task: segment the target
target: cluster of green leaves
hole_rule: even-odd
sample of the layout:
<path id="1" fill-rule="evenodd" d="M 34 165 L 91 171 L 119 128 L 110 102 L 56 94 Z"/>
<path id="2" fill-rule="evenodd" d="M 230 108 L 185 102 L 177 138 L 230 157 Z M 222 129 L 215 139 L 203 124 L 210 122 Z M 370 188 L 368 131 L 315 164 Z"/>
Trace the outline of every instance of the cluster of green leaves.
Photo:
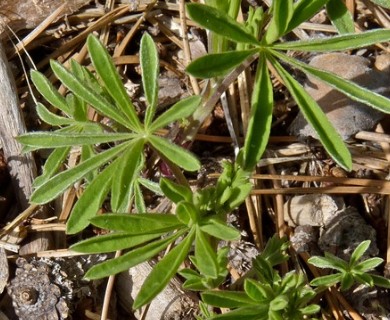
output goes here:
<path id="1" fill-rule="evenodd" d="M 155 120 L 158 92 L 159 61 L 154 41 L 147 33 L 141 39 L 140 60 L 142 71 L 143 87 L 148 105 L 143 120 L 139 118 L 107 51 L 97 38 L 91 35 L 87 39 L 88 50 L 96 73 L 96 77 L 86 68 L 72 60 L 70 71 L 57 62 L 51 60 L 51 67 L 55 75 L 70 92 L 65 97 L 61 96 L 46 77 L 37 71 L 33 71 L 31 75 L 33 83 L 45 99 L 52 105 L 62 111 L 63 115 L 54 114 L 41 104 L 37 105 L 38 116 L 47 124 L 61 127 L 56 131 L 28 133 L 17 138 L 25 147 L 25 152 L 43 148 L 54 148 L 43 169 L 43 174 L 33 183 L 36 188 L 31 197 L 31 202 L 41 204 L 46 203 L 54 199 L 75 183 L 83 179 L 88 182 L 84 192 L 75 205 L 67 224 L 67 234 L 77 233 L 85 228 L 110 193 L 110 207 L 113 212 L 128 212 L 134 201 L 139 212 L 145 212 L 140 184 L 154 190 L 153 185 L 146 180 L 140 178 L 140 172 L 144 166 L 145 160 L 143 153 L 146 146 L 150 147 L 172 166 L 178 166 L 185 170 L 194 171 L 200 169 L 200 164 L 196 157 L 184 149 L 157 135 L 157 131 L 169 124 L 191 115 L 200 103 L 200 96 L 192 96 L 177 103 L 160 115 Z M 81 146 L 81 161 L 76 167 L 57 173 L 73 146 Z M 110 125 L 88 120 L 87 107 L 92 107 L 99 115 L 111 121 Z"/>
<path id="2" fill-rule="evenodd" d="M 304 316 L 312 315 L 319 312 L 320 308 L 317 304 L 310 304 L 310 301 L 316 296 L 316 292 L 308 286 L 304 276 L 292 271 L 281 277 L 274 267 L 288 259 L 286 252 L 288 246 L 287 242 L 274 236 L 267 244 L 263 252 L 254 259 L 253 266 L 255 273 L 255 277 L 245 279 L 243 291 L 206 291 L 201 294 L 203 303 L 214 306 L 231 309 L 231 311 L 223 314 L 218 315 L 212 314 L 203 304 L 202 308 L 203 314 L 209 319 L 231 319 L 262 320 L 271 319 L 280 320 L 284 319 L 295 320 L 299 320 L 304 318 Z"/>
<path id="3" fill-rule="evenodd" d="M 324 81 L 352 98 L 385 112 L 390 112 L 390 100 L 332 74 L 309 66 L 288 56 L 284 51 L 334 51 L 358 48 L 390 39 L 390 30 L 378 30 L 352 35 L 351 22 L 343 6 L 337 12 L 330 9 L 341 0 L 274 0 L 268 12 L 250 9 L 247 21 L 241 24 L 235 21 L 241 0 L 206 0 L 210 6 L 193 3 L 186 6 L 191 19 L 213 32 L 210 54 L 195 61 L 186 69 L 194 76 L 218 79 L 250 57 L 258 56 L 248 132 L 242 149 L 235 164 L 226 162 L 222 173 L 215 185 L 193 192 L 185 183 L 179 184 L 163 177 L 156 185 L 140 176 L 145 164 L 144 149 L 151 148 L 177 173 L 182 169 L 192 171 L 200 169 L 199 161 L 189 152 L 158 135 L 158 130 L 173 122 L 192 115 L 202 101 L 200 97 L 192 96 L 177 103 L 156 117 L 159 64 L 157 51 L 152 38 L 146 34 L 142 37 L 140 51 L 142 82 L 147 104 L 145 113 L 142 117 L 138 115 L 104 46 L 93 36 L 88 36 L 87 45 L 95 73 L 72 60 L 69 71 L 59 63 L 51 62 L 52 71 L 69 91 L 64 98 L 43 74 L 33 71 L 31 76 L 36 88 L 49 103 L 62 112 L 59 116 L 41 104 L 37 105 L 38 116 L 45 122 L 60 129 L 50 132 L 39 132 L 23 135 L 18 138 L 28 151 L 44 148 L 54 149 L 43 169 L 43 173 L 34 183 L 35 189 L 30 201 L 41 204 L 51 201 L 77 182 L 85 183 L 84 192 L 76 203 L 67 224 L 67 233 L 77 233 L 90 224 L 109 230 L 108 234 L 87 239 L 72 246 L 73 250 L 85 253 L 98 253 L 125 250 L 123 255 L 92 267 L 85 276 L 90 279 L 102 278 L 125 270 L 155 257 L 172 245 L 172 249 L 161 258 L 145 281 L 133 305 L 136 309 L 151 301 L 167 284 L 188 256 L 194 268 L 178 271 L 185 279 L 184 288 L 202 292 L 202 310 L 206 317 L 220 319 L 298 319 L 318 312 L 319 307 L 310 303 L 316 292 L 306 284 L 304 276 L 291 272 L 282 277 L 273 268 L 288 258 L 285 252 L 288 243 L 273 237 L 262 253 L 254 261 L 254 277 L 245 279 L 243 291 L 216 291 L 227 275 L 227 247 L 218 248 L 219 240 L 231 241 L 239 238 L 240 232 L 226 223 L 226 215 L 243 202 L 252 188 L 248 177 L 264 152 L 268 141 L 272 119 L 273 93 L 268 64 L 273 65 L 309 122 L 313 125 L 326 149 L 341 166 L 347 169 L 351 169 L 351 157 L 347 148 L 317 104 L 281 64 L 286 63 Z M 357 263 L 368 244 L 363 243 L 355 252 L 349 264 L 329 255 L 324 258 L 312 258 L 311 262 L 321 267 L 333 267 L 340 273 L 313 280 L 312 285 L 328 286 L 341 281 L 342 288 L 348 288 L 352 280 L 367 284 L 388 285 L 384 278 L 365 274 L 379 264 L 378 258 Z M 325 39 L 278 43 L 279 39 L 315 14 L 326 4 L 333 22 L 343 35 Z M 147 213 L 141 190 L 141 185 L 165 196 L 175 204 L 175 213 Z M 80 148 L 80 162 L 75 167 L 59 172 L 74 146 Z M 207 305 L 233 309 L 225 315 L 215 315 L 207 309 Z M 95 216 L 106 198 L 110 198 L 111 213 Z M 90 110 L 97 112 L 104 122 L 91 121 L 88 116 Z M 138 214 L 128 214 L 134 206 Z"/>
<path id="4" fill-rule="evenodd" d="M 315 256 L 309 259 L 308 262 L 319 268 L 327 268 L 336 270 L 336 273 L 320 277 L 318 277 L 311 281 L 311 285 L 318 286 L 329 287 L 338 283 L 340 283 L 341 290 L 349 290 L 353 284 L 358 283 L 370 286 L 376 285 L 381 287 L 390 288 L 390 280 L 374 274 L 369 274 L 368 272 L 373 270 L 383 262 L 383 259 L 376 257 L 361 261 L 364 254 L 368 249 L 370 245 L 370 240 L 366 240 L 359 244 L 353 252 L 349 262 L 339 258 L 329 253 L 325 253 L 324 257 Z"/>
<path id="5" fill-rule="evenodd" d="M 193 192 L 190 188 L 176 183 L 166 178 L 160 179 L 160 187 L 165 196 L 176 204 L 175 214 L 151 213 L 143 213 L 127 215 L 121 214 L 106 214 L 90 218 L 92 225 L 113 231 L 106 235 L 94 237 L 80 242 L 70 248 L 79 252 L 90 253 L 110 252 L 114 250 L 131 249 L 120 257 L 109 260 L 93 267 L 86 273 L 86 278 L 93 279 L 105 277 L 128 269 L 144 261 L 151 259 L 172 244 L 181 239 L 179 243 L 157 263 L 145 281 L 134 303 L 134 308 L 138 308 L 151 301 L 167 284 L 177 271 L 179 267 L 189 254 L 193 243 L 195 244 L 194 254 L 190 258 L 198 272 L 187 269 L 182 271 L 182 275 L 187 278 L 185 285 L 189 288 L 199 290 L 214 288 L 224 280 L 226 275 L 227 248 L 217 249 L 218 240 L 232 241 L 240 238 L 240 232 L 234 228 L 226 224 L 226 213 L 231 211 L 247 197 L 251 189 L 251 185 L 248 180 L 249 174 L 230 163 L 225 162 L 223 174 L 219 178 L 216 185 Z"/>
<path id="6" fill-rule="evenodd" d="M 291 50 L 298 52 L 325 52 L 355 49 L 390 40 L 390 29 L 379 29 L 358 34 L 352 33 L 344 33 L 351 31 L 344 17 L 341 24 L 347 25 L 346 29 L 336 23 L 344 34 L 327 38 L 307 40 L 279 42 L 281 38 L 305 21 L 309 19 L 326 4 L 329 0 L 274 0 L 269 12 L 263 12 L 262 7 L 250 12 L 248 20 L 244 23 L 238 23 L 218 0 L 214 6 L 192 3 L 187 5 L 187 10 L 190 18 L 205 28 L 220 36 L 230 40 L 228 48 L 230 51 L 214 53 L 202 57 L 192 62 L 187 68 L 188 73 L 198 78 L 210 78 L 223 76 L 249 58 L 258 54 L 257 67 L 251 101 L 251 114 L 243 151 L 243 168 L 249 170 L 253 168 L 263 153 L 267 144 L 271 126 L 273 101 L 273 90 L 268 67 L 268 63 L 272 65 L 279 75 L 295 100 L 304 116 L 316 131 L 320 140 L 327 151 L 337 163 L 345 169 L 350 170 L 352 165 L 351 156 L 343 141 L 317 103 L 292 76 L 283 66 L 281 62 L 285 63 L 321 80 L 355 100 L 387 113 L 390 112 L 390 100 L 354 83 L 329 72 L 314 68 L 291 57 L 282 51 Z M 269 26 L 263 31 L 263 25 Z"/>

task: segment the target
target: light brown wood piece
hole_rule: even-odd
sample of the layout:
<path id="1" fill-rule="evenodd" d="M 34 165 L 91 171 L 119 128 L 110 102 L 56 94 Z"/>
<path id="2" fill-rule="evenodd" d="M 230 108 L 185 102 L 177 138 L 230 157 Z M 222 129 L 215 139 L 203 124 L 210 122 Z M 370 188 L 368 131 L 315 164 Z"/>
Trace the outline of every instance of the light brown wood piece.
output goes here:
<path id="1" fill-rule="evenodd" d="M 18 204 L 21 209 L 26 209 L 28 206 L 28 201 L 32 191 L 32 184 L 33 180 L 36 175 L 36 167 L 33 158 L 31 154 L 22 154 L 22 146 L 14 138 L 26 132 L 26 128 L 20 108 L 16 86 L 8 62 L 3 45 L 4 44 L 0 43 L 0 131 L 0 139 L 7 162 Z"/>

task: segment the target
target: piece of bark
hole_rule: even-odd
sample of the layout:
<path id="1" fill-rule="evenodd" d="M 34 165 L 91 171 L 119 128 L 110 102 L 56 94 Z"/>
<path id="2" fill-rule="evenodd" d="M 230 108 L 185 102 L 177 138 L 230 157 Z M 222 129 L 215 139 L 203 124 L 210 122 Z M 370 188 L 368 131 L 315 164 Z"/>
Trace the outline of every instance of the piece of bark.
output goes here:
<path id="1" fill-rule="evenodd" d="M 14 139 L 18 136 L 27 132 L 26 128 L 20 107 L 16 87 L 11 70 L 8 63 L 4 48 L 2 43 L 0 43 L 0 100 L 2 103 L 0 113 L 0 137 L 3 149 L 4 155 L 6 159 L 15 193 L 17 198 L 18 206 L 23 210 L 28 207 L 28 201 L 32 191 L 32 184 L 33 180 L 36 175 L 36 168 L 34 160 L 31 154 L 22 154 L 22 145 Z"/>
<path id="2" fill-rule="evenodd" d="M 19 0 L 1 0 L 0 13 L 0 38 L 5 37 L 6 32 L 8 27 L 12 29 L 15 32 L 22 29 L 33 29 L 48 16 L 65 2 L 62 0 L 35 0 L 31 1 Z M 67 0 L 67 5 L 63 14 L 69 15 L 90 2 L 92 0 Z"/>
<path id="3" fill-rule="evenodd" d="M 3 292 L 8 280 L 9 274 L 8 263 L 7 256 L 4 249 L 1 246 L 0 249 L 0 294 Z"/>

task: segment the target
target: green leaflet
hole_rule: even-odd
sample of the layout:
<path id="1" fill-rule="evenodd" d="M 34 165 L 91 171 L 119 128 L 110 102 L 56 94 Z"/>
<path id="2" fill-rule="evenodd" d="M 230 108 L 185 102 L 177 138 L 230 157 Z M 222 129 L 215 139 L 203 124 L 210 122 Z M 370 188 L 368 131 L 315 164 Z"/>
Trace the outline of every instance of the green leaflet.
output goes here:
<path id="1" fill-rule="evenodd" d="M 374 108 L 386 113 L 390 113 L 390 99 L 383 96 L 365 88 L 354 83 L 352 81 L 346 80 L 332 73 L 315 68 L 290 58 L 283 54 L 273 51 L 273 54 L 297 68 L 316 77 L 317 78 L 325 82 L 337 90 L 342 92 L 350 98 L 357 101 L 368 105 Z"/>
<path id="2" fill-rule="evenodd" d="M 311 286 L 321 286 L 330 287 L 335 284 L 341 281 L 342 275 L 340 274 L 332 274 L 330 275 L 329 275 L 318 277 L 312 280 L 310 283 Z"/>
<path id="3" fill-rule="evenodd" d="M 96 215 L 102 204 L 110 189 L 112 179 L 116 171 L 119 159 L 117 159 L 96 176 L 94 180 L 88 185 L 79 199 L 75 204 L 70 215 L 67 222 L 66 229 L 67 234 L 74 234 L 81 231 L 90 224 L 90 219 Z"/>
<path id="4" fill-rule="evenodd" d="M 273 44 L 272 49 L 283 50 L 308 51 L 320 52 L 341 51 L 352 49 L 356 49 L 382 42 L 386 42 L 390 40 L 390 29 L 375 29 L 377 30 L 367 31 L 363 33 L 358 33 L 335 36 L 319 39 L 295 41 Z"/>
<path id="5" fill-rule="evenodd" d="M 140 186 L 138 178 L 137 180 L 135 180 L 133 185 L 134 191 L 134 202 L 135 208 L 137 213 L 143 213 L 147 212 L 147 210 L 144 198 Z"/>
<path id="6" fill-rule="evenodd" d="M 31 74 L 31 79 L 37 89 L 48 102 L 65 113 L 65 114 L 70 115 L 71 111 L 68 106 L 64 97 L 58 92 L 47 78 L 41 73 L 32 69 Z"/>
<path id="7" fill-rule="evenodd" d="M 84 132 L 80 133 L 64 132 L 60 132 L 34 132 L 22 135 L 17 138 L 18 141 L 27 146 L 32 147 L 35 149 L 64 147 L 70 146 L 85 145 L 98 144 L 118 141 L 131 139 L 137 137 L 137 135 L 130 133 L 92 133 Z"/>
<path id="8" fill-rule="evenodd" d="M 199 170 L 200 166 L 200 162 L 193 154 L 186 150 L 160 137 L 154 135 L 147 137 L 148 141 L 153 147 L 155 149 L 175 164 L 187 171 L 194 171 Z"/>
<path id="9" fill-rule="evenodd" d="M 294 3 L 294 8 L 293 15 L 291 19 L 288 27 L 286 31 L 290 31 L 294 29 L 300 25 L 302 23 L 308 20 L 320 11 L 321 7 L 322 7 L 329 1 L 327 0 L 301 0 Z"/>
<path id="10" fill-rule="evenodd" d="M 147 261 L 152 258 L 167 247 L 171 243 L 173 242 L 187 231 L 183 230 L 177 232 L 169 237 L 156 241 L 147 244 L 131 251 L 119 257 L 102 263 L 92 267 L 86 274 L 85 278 L 90 280 L 103 278 L 126 270 L 145 261 Z"/>
<path id="11" fill-rule="evenodd" d="M 136 178 L 139 172 L 140 166 L 140 160 L 142 157 L 142 151 L 144 147 L 144 139 L 139 139 L 137 140 L 133 140 L 132 144 L 127 149 L 121 156 L 121 157 L 116 168 L 115 177 L 112 181 L 111 208 L 113 212 L 128 212 L 131 199 L 130 198 L 131 193 L 131 189 Z"/>
<path id="12" fill-rule="evenodd" d="M 156 295 L 162 291 L 177 271 L 180 265 L 185 259 L 192 244 L 195 234 L 194 230 L 191 230 L 185 238 L 161 260 L 156 264 L 144 282 L 134 302 L 133 307 L 134 309 L 138 309 L 152 300 Z"/>
<path id="13" fill-rule="evenodd" d="M 195 248 L 195 258 L 197 263 L 196 265 L 201 274 L 205 275 L 214 279 L 218 277 L 218 267 L 217 256 L 215 250 L 211 247 L 210 242 L 209 236 L 204 233 L 199 226 L 196 227 Z"/>
<path id="14" fill-rule="evenodd" d="M 347 170 L 351 170 L 352 166 L 352 161 L 351 156 L 341 137 L 337 133 L 328 119 L 316 102 L 293 77 L 272 57 L 269 57 L 275 68 L 284 81 L 286 86 L 299 106 L 304 116 L 316 131 L 322 144 L 323 144 L 326 150 L 340 166 Z"/>
<path id="15" fill-rule="evenodd" d="M 96 226 L 101 228 L 118 231 L 121 231 L 134 234 L 144 234 L 151 233 L 168 232 L 184 225 L 179 221 L 175 215 L 169 214 L 163 214 L 147 213 L 145 214 L 106 214 L 94 217 L 91 219 L 91 223 Z"/>
<path id="16" fill-rule="evenodd" d="M 75 95 L 84 100 L 95 108 L 99 113 L 112 119 L 131 130 L 135 129 L 131 123 L 124 118 L 122 112 L 118 109 L 107 99 L 103 96 L 97 93 L 84 82 L 82 82 L 59 63 L 51 60 L 51 67 L 53 71 L 57 77 L 68 89 L 72 91 Z"/>
<path id="17" fill-rule="evenodd" d="M 161 178 L 160 181 L 160 187 L 166 197 L 170 200 L 175 203 L 179 203 L 181 201 L 187 201 L 191 202 L 192 200 L 192 190 L 188 187 L 181 185 L 178 184 L 166 178 Z"/>
<path id="18" fill-rule="evenodd" d="M 250 56 L 258 52 L 258 49 L 253 49 L 251 50 L 229 51 L 227 52 L 211 54 L 206 55 L 199 58 L 194 61 L 187 66 L 186 71 L 190 74 L 195 77 L 202 78 L 209 78 L 222 76 L 226 74 L 241 63 Z"/>
<path id="19" fill-rule="evenodd" d="M 225 308 L 233 308 L 244 307 L 250 305 L 255 305 L 258 303 L 248 297 L 246 293 L 242 292 L 227 291 L 221 292 L 223 291 L 207 291 L 201 294 L 202 298 L 202 301 L 210 305 Z"/>
<path id="20" fill-rule="evenodd" d="M 340 34 L 346 34 L 355 32 L 354 22 L 353 18 L 351 14 L 348 10 L 343 1 L 339 0 L 329 0 L 326 6 L 327 13 L 333 25 L 336 27 Z"/>
<path id="21" fill-rule="evenodd" d="M 111 252 L 115 251 L 134 247 L 144 243 L 146 243 L 163 235 L 164 233 L 143 234 L 139 235 L 135 235 L 128 233 L 121 232 L 119 233 L 112 233 L 100 236 L 93 237 L 83 241 L 81 241 L 76 244 L 71 246 L 70 249 L 75 251 L 89 254 Z"/>
<path id="22" fill-rule="evenodd" d="M 370 271 L 374 269 L 378 266 L 383 263 L 384 260 L 383 259 L 378 257 L 376 257 L 368 259 L 356 264 L 353 264 L 351 260 L 350 262 L 350 266 L 354 268 L 354 270 L 358 271 L 359 272 L 366 272 Z"/>
<path id="23" fill-rule="evenodd" d="M 159 116 L 150 126 L 149 131 L 154 132 L 164 127 L 169 124 L 174 122 L 178 120 L 186 118 L 193 114 L 198 107 L 201 101 L 201 96 L 191 96 L 176 103 L 171 107 Z"/>
<path id="24" fill-rule="evenodd" d="M 92 158 L 80 164 L 73 168 L 63 172 L 57 175 L 52 178 L 35 190 L 30 199 L 32 203 L 42 204 L 50 201 L 54 199 L 63 192 L 74 183 L 82 178 L 87 174 L 95 169 L 99 167 L 113 158 L 123 151 L 127 146 L 128 146 L 127 142 L 123 144 L 115 147 L 103 152 Z"/>
<path id="25" fill-rule="evenodd" d="M 43 184 L 49 180 L 58 170 L 61 165 L 66 158 L 70 150 L 70 147 L 65 147 L 61 148 L 58 148 L 53 151 L 47 159 L 44 166 L 42 170 L 42 174 L 34 180 L 33 185 L 34 189 L 38 188 Z"/>
<path id="26" fill-rule="evenodd" d="M 143 177 L 139 177 L 138 180 L 139 184 L 140 184 L 157 195 L 162 196 L 163 196 L 163 193 L 158 183 L 155 182 L 144 178 Z"/>
<path id="27" fill-rule="evenodd" d="M 196 22 L 203 27 L 212 31 L 219 35 L 226 37 L 239 43 L 246 43 L 258 46 L 259 44 L 256 38 L 243 28 L 243 26 L 237 22 L 232 18 L 222 11 L 212 7 L 205 5 L 195 3 L 191 3 L 186 5 L 187 12 L 190 18 Z"/>
<path id="28" fill-rule="evenodd" d="M 240 232 L 236 229 L 227 225 L 226 222 L 222 221 L 217 218 L 212 218 L 208 220 L 206 224 L 200 226 L 200 229 L 204 232 L 216 238 L 221 239 L 227 241 L 238 240 L 240 237 Z"/>
<path id="29" fill-rule="evenodd" d="M 142 81 L 143 87 L 148 105 L 146 111 L 144 123 L 148 128 L 154 117 L 157 105 L 158 93 L 158 78 L 160 65 L 157 50 L 154 41 L 150 35 L 145 32 L 141 40 L 140 53 L 140 61 L 142 73 Z"/>
<path id="30" fill-rule="evenodd" d="M 189 226 L 193 224 L 193 223 L 197 223 L 199 218 L 200 218 L 196 208 L 195 207 L 191 202 L 184 201 L 180 201 L 177 205 L 175 212 L 176 215 L 180 221 L 184 224 Z"/>
<path id="31" fill-rule="evenodd" d="M 251 102 L 251 114 L 249 119 L 248 130 L 244 146 L 244 164 L 243 169 L 249 171 L 253 170 L 257 163 L 260 159 L 267 145 L 271 129 L 273 102 L 273 91 L 272 84 L 270 79 L 266 62 L 265 54 L 264 53 L 260 55 L 256 73 L 255 83 L 254 85 Z"/>
<path id="32" fill-rule="evenodd" d="M 100 41 L 95 36 L 91 35 L 87 39 L 87 44 L 89 53 L 93 64 L 99 76 L 105 85 L 105 88 L 117 104 L 119 108 L 126 117 L 128 121 L 127 123 L 127 127 L 135 131 L 141 130 L 141 125 L 133 105 L 127 93 L 112 61 L 112 60 L 107 51 Z"/>
<path id="33" fill-rule="evenodd" d="M 274 42 L 280 38 L 287 30 L 290 21 L 293 16 L 293 0 L 273 0 L 272 5 L 272 16 L 271 21 L 266 32 L 264 36 L 265 43 L 269 44 Z"/>
<path id="34" fill-rule="evenodd" d="M 356 264 L 358 261 L 364 254 L 368 249 L 370 245 L 371 241 L 369 240 L 365 240 L 367 241 L 364 241 L 357 246 L 353 252 L 350 259 L 350 265 L 352 266 L 356 265 Z"/>
<path id="35" fill-rule="evenodd" d="M 316 256 L 312 257 L 308 260 L 309 263 L 319 268 L 328 268 L 335 269 L 342 272 L 348 268 L 348 263 L 345 261 L 333 255 L 326 254 L 328 255 L 325 257 Z"/>
<path id="36" fill-rule="evenodd" d="M 74 120 L 64 117 L 55 114 L 49 111 L 43 104 L 39 103 L 37 103 L 36 110 L 38 115 L 40 119 L 44 121 L 44 122 L 53 126 L 57 126 L 70 125 L 74 123 Z"/>

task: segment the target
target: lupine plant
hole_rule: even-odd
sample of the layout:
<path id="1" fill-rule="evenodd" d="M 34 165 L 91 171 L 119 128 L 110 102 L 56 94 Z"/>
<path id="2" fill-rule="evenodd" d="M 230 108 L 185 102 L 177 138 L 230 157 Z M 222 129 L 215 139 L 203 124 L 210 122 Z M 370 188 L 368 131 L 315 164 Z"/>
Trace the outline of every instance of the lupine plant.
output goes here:
<path id="1" fill-rule="evenodd" d="M 324 276 L 318 277 L 311 281 L 311 285 L 316 286 L 328 287 L 340 283 L 341 290 L 349 290 L 353 284 L 358 283 L 370 286 L 375 285 L 390 288 L 390 283 L 388 279 L 374 274 L 369 274 L 368 272 L 372 271 L 383 262 L 382 258 L 377 257 L 361 260 L 364 254 L 370 246 L 370 240 L 366 240 L 359 244 L 353 252 L 349 262 L 339 258 L 329 253 L 325 253 L 325 257 L 312 257 L 307 261 L 318 268 L 327 268 L 336 270 L 336 273 Z"/>
<path id="2" fill-rule="evenodd" d="M 211 53 L 188 65 L 187 71 L 196 77 L 212 78 L 215 83 L 246 60 L 257 58 L 255 78 L 251 102 L 251 113 L 244 145 L 234 163 L 224 162 L 222 174 L 214 185 L 197 191 L 192 190 L 182 171 L 197 171 L 201 164 L 194 155 L 160 135 L 159 130 L 174 122 L 189 117 L 200 108 L 206 97 L 192 96 L 177 103 L 161 114 L 157 114 L 159 61 L 156 48 L 151 37 L 145 33 L 140 43 L 140 62 L 142 73 L 142 83 L 147 105 L 144 113 L 137 112 L 124 87 L 107 51 L 97 38 L 91 35 L 87 40 L 88 49 L 94 70 L 90 70 L 73 61 L 68 69 L 56 62 L 51 62 L 52 71 L 69 91 L 64 98 L 43 74 L 33 70 L 31 78 L 39 93 L 62 114 L 57 114 L 38 102 L 37 112 L 41 120 L 58 129 L 50 132 L 29 133 L 18 138 L 28 151 L 46 148 L 54 150 L 47 160 L 41 176 L 35 180 L 35 189 L 30 202 L 41 204 L 51 201 L 78 182 L 84 192 L 75 204 L 67 223 L 67 234 L 79 233 L 90 224 L 109 230 L 107 234 L 84 240 L 72 246 L 73 250 L 85 253 L 98 253 L 124 250 L 123 255 L 92 267 L 86 274 L 87 279 L 97 279 L 126 270 L 140 263 L 160 255 L 160 259 L 146 279 L 132 307 L 136 309 L 150 302 L 168 283 L 177 272 L 184 278 L 184 288 L 201 292 L 202 318 L 221 319 L 283 319 L 301 319 L 319 312 L 319 306 L 310 302 L 316 294 L 304 276 L 293 271 L 281 276 L 274 267 L 288 259 L 286 252 L 288 242 L 273 237 L 264 250 L 253 262 L 253 269 L 245 278 L 242 290 L 230 291 L 220 289 L 227 276 L 228 247 L 219 247 L 220 240 L 228 241 L 237 240 L 241 233 L 228 224 L 225 216 L 243 203 L 251 190 L 250 175 L 265 150 L 270 133 L 273 103 L 273 90 L 268 65 L 272 65 L 299 106 L 303 114 L 315 129 L 326 150 L 340 166 L 350 170 L 352 163 L 349 151 L 318 105 L 284 67 L 285 63 L 322 80 L 354 99 L 385 112 L 390 112 L 390 100 L 330 73 L 314 68 L 287 55 L 285 51 L 318 52 L 355 49 L 390 39 L 390 30 L 377 30 L 356 34 L 352 33 L 351 20 L 343 5 L 332 11 L 337 0 L 274 0 L 268 12 L 250 9 L 247 20 L 241 24 L 236 21 L 240 0 L 208 0 L 206 5 L 193 3 L 187 5 L 188 15 L 196 22 L 212 32 Z M 314 265 L 336 269 L 339 273 L 312 280 L 312 286 L 329 286 L 341 281 L 342 289 L 349 288 L 354 281 L 370 285 L 375 284 L 389 287 L 387 279 L 366 273 L 380 264 L 378 258 L 359 261 L 368 244 L 363 242 L 355 251 L 349 264 L 328 254 L 323 258 L 314 257 L 310 260 Z M 281 41 L 285 35 L 318 12 L 325 4 L 332 21 L 342 35 L 314 40 L 296 41 Z M 161 177 L 159 183 L 154 183 L 141 176 L 146 164 L 146 155 L 155 152 L 171 169 L 177 181 Z M 141 185 L 169 199 L 176 206 L 172 213 L 147 213 L 141 190 Z M 76 147 L 80 152 L 80 161 L 76 166 L 61 171 L 69 155 Z M 232 309 L 220 315 L 211 310 L 210 306 Z M 178 269 L 187 258 L 192 262 L 192 268 Z M 96 215 L 104 204 L 110 213 Z M 99 120 L 91 120 L 90 113 L 95 112 Z"/>
<path id="3" fill-rule="evenodd" d="M 289 259 L 286 253 L 289 244 L 283 239 L 278 239 L 275 235 L 267 244 L 263 252 L 254 259 L 253 263 L 254 277 L 244 279 L 243 291 L 206 291 L 201 294 L 203 303 L 214 306 L 231 309 L 233 311 L 218 315 L 210 313 L 206 308 L 201 308 L 207 319 L 257 319 L 261 320 L 272 319 L 284 319 L 299 320 L 307 316 L 318 313 L 320 309 L 319 305 L 309 303 L 316 296 L 316 292 L 308 285 L 306 280 L 303 275 L 292 271 L 281 277 L 274 267 Z"/>
<path id="4" fill-rule="evenodd" d="M 272 118 L 273 92 L 268 64 L 272 65 L 295 100 L 304 116 L 313 127 L 326 150 L 341 167 L 350 170 L 352 165 L 351 156 L 343 141 L 314 99 L 305 91 L 303 87 L 285 68 L 282 63 L 287 64 L 321 80 L 355 100 L 387 113 L 390 112 L 390 100 L 367 89 L 333 74 L 310 66 L 287 55 L 284 51 L 292 50 L 296 52 L 325 52 L 355 49 L 390 40 L 390 29 L 381 29 L 360 33 L 348 33 L 327 38 L 292 41 L 278 41 L 285 35 L 309 19 L 326 4 L 329 0 L 303 0 L 295 2 L 291 0 L 275 0 L 267 13 L 261 8 L 249 13 L 248 20 L 244 23 L 239 23 L 229 15 L 223 4 L 217 2 L 215 6 L 211 6 L 195 3 L 187 4 L 187 10 L 190 18 L 205 28 L 220 36 L 230 40 L 229 51 L 209 54 L 194 61 L 187 67 L 187 71 L 193 76 L 203 78 L 211 78 L 224 76 L 230 71 L 252 56 L 258 55 L 257 67 L 251 102 L 251 112 L 248 131 L 243 149 L 244 153 L 243 168 L 247 170 L 253 168 L 264 151 L 269 137 Z M 258 27 L 269 26 L 264 30 Z"/>
<path id="5" fill-rule="evenodd" d="M 139 208 L 145 207 L 141 205 L 140 183 L 150 188 L 151 184 L 142 179 L 138 179 L 145 162 L 144 150 L 147 145 L 155 151 L 173 168 L 178 166 L 191 172 L 200 169 L 200 164 L 196 157 L 186 150 L 156 134 L 158 130 L 175 121 L 190 116 L 200 103 L 200 96 L 192 96 L 177 103 L 159 116 L 155 118 L 157 104 L 159 63 L 156 47 L 151 37 L 146 33 L 141 40 L 140 60 L 142 71 L 143 86 L 148 106 L 142 121 L 139 117 L 106 50 L 96 37 L 89 36 L 87 42 L 92 62 L 96 72 L 96 77 L 86 68 L 72 60 L 70 71 L 60 64 L 52 61 L 51 66 L 54 73 L 58 78 L 71 92 L 63 98 L 45 76 L 37 71 L 33 71 L 31 75 L 34 85 L 46 100 L 64 113 L 64 117 L 54 114 L 41 104 L 36 105 L 38 114 L 43 121 L 53 126 L 60 126 L 60 129 L 50 132 L 39 132 L 23 135 L 17 138 L 25 147 L 25 152 L 42 148 L 55 148 L 54 152 L 49 156 L 43 169 L 43 173 L 35 182 L 36 189 L 31 197 L 31 202 L 41 204 L 53 200 L 76 182 L 84 178 L 88 181 L 88 185 L 74 207 L 67 223 L 67 233 L 72 234 L 83 230 L 102 205 L 110 192 L 110 207 L 113 212 L 128 212 L 135 197 Z M 81 146 L 81 162 L 73 168 L 57 173 L 73 146 Z M 87 116 L 87 106 L 91 107 L 102 117 L 110 121 L 111 125 L 90 121 Z"/>

